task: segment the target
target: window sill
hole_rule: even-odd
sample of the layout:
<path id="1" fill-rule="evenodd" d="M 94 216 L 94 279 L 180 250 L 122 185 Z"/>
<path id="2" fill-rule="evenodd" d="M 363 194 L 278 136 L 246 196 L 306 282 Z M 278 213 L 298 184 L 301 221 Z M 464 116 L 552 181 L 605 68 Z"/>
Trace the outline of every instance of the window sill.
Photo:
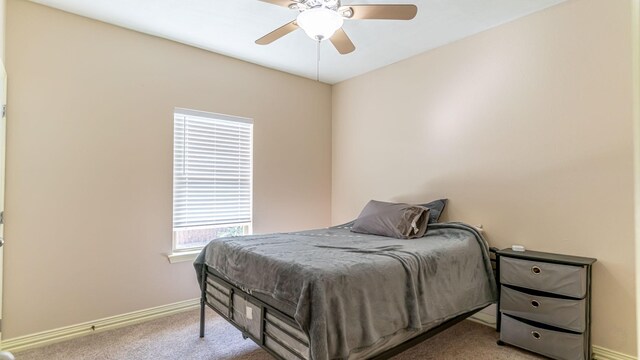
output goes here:
<path id="1" fill-rule="evenodd" d="M 170 263 L 188 262 L 193 262 L 200 253 L 202 249 L 196 249 L 198 250 L 174 252 L 168 255 L 167 256 Z"/>

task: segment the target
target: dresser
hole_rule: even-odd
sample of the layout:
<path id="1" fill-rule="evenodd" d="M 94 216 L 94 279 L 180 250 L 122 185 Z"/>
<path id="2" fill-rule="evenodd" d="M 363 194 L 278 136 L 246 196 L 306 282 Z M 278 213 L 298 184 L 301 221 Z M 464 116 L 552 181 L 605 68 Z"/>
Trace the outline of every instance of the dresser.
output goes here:
<path id="1" fill-rule="evenodd" d="M 597 259 L 532 251 L 517 252 L 510 249 L 497 250 L 498 265 L 497 272 L 499 283 L 498 326 L 500 333 L 499 345 L 509 344 L 559 360 L 591 360 L 591 280 L 592 266 Z"/>

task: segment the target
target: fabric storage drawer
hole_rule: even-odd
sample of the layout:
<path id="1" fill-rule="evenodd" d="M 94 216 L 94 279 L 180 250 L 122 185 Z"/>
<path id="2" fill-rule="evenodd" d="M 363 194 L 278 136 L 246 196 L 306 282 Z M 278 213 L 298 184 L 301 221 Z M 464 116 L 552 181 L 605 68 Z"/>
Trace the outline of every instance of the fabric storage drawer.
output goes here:
<path id="1" fill-rule="evenodd" d="M 533 295 L 513 289 L 505 286 L 501 286 L 500 300 L 501 306 L 501 311 L 507 314 L 543 323 L 565 329 L 577 332 L 584 332 L 586 325 L 586 299 L 577 300 Z"/>
<path id="2" fill-rule="evenodd" d="M 544 262 L 539 262 L 508 257 L 500 257 L 500 283 L 537 290 L 577 298 L 585 298 L 587 291 L 587 273 L 586 268 L 579 266 L 566 265 Z"/>
<path id="3" fill-rule="evenodd" d="M 231 317 L 230 310 L 230 296 L 231 290 L 223 283 L 218 281 L 214 278 L 208 276 L 207 279 L 206 294 L 207 302 L 210 304 L 216 309 L 229 318 Z"/>
<path id="4" fill-rule="evenodd" d="M 267 311 L 265 315 L 265 346 L 286 359 L 309 359 L 309 348 L 307 336 L 299 329 L 271 314 Z"/>
<path id="5" fill-rule="evenodd" d="M 261 311 L 262 311 L 261 307 L 253 303 L 234 293 L 233 298 L 233 316 L 232 320 L 241 328 L 256 339 L 260 339 L 260 330 L 261 332 L 260 324 L 262 317 Z"/>
<path id="6" fill-rule="evenodd" d="M 531 325 L 511 317 L 505 314 L 501 315 L 502 327 L 500 339 L 506 343 L 510 344 L 560 360 L 585 360 L 585 339 L 584 334 L 577 334 L 546 329 Z"/>

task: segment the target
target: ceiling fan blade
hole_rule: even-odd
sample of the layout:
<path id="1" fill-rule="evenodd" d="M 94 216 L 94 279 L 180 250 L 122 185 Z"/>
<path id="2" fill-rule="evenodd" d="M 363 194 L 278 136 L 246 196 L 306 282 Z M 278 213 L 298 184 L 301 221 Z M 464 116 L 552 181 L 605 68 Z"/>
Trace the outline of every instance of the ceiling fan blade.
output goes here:
<path id="1" fill-rule="evenodd" d="M 387 4 L 385 5 L 350 5 L 348 6 L 353 13 L 350 19 L 378 19 L 401 20 L 411 20 L 417 15 L 417 6 L 410 4 L 406 4 L 397 5 Z"/>
<path id="2" fill-rule="evenodd" d="M 295 21 L 295 20 L 282 26 L 269 33 L 255 41 L 256 44 L 263 45 L 267 45 L 299 28 Z"/>
<path id="3" fill-rule="evenodd" d="M 289 5 L 293 3 L 293 1 L 287 0 L 259 0 L 261 1 L 275 5 L 286 7 L 287 7 L 288 9 Z"/>
<path id="4" fill-rule="evenodd" d="M 353 52 L 355 48 L 354 44 L 342 28 L 339 28 L 330 39 L 331 42 L 340 54 L 344 55 Z"/>

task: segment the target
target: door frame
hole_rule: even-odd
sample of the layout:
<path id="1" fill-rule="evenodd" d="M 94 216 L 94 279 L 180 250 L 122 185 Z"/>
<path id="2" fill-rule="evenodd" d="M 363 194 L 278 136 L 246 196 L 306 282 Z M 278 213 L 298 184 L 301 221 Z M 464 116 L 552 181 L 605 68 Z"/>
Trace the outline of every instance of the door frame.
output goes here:
<path id="1" fill-rule="evenodd" d="M 640 354 L 640 0 L 632 0 L 632 35 L 632 53 L 633 111 L 634 149 L 634 168 L 635 178 L 634 182 L 635 192 L 635 268 L 636 290 L 636 333 L 638 354 Z"/>
<path id="2" fill-rule="evenodd" d="M 0 60 L 0 128 L 0 219 L 3 219 L 0 222 L 0 342 L 2 338 L 2 319 L 3 297 L 3 280 L 4 234 L 4 223 L 5 189 L 6 179 L 5 175 L 6 163 L 6 115 L 7 93 L 7 76 L 4 64 L 2 60 Z"/>

